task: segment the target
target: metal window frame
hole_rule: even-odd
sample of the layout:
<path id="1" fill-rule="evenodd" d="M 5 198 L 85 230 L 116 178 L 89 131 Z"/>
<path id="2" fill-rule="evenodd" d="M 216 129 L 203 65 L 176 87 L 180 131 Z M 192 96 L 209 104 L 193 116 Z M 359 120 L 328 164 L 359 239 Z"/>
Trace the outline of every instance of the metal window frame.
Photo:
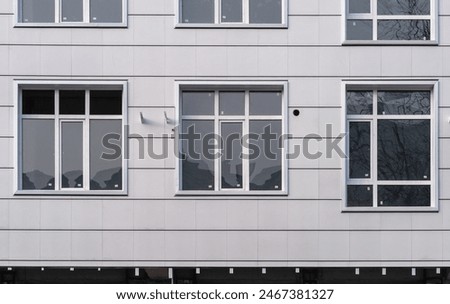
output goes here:
<path id="1" fill-rule="evenodd" d="M 343 132 L 348 135 L 348 131 L 349 123 L 353 121 L 371 121 L 371 179 L 349 179 L 349 161 L 348 157 L 342 160 L 342 180 L 345 181 L 342 190 L 342 203 L 341 210 L 344 212 L 404 212 L 439 211 L 439 182 L 438 153 L 439 149 L 438 128 L 439 80 L 408 81 L 398 80 L 387 81 L 379 80 L 364 80 L 360 81 L 350 80 L 344 80 L 342 83 L 342 93 L 343 107 L 342 120 Z M 377 174 L 378 170 L 377 157 L 377 122 L 381 119 L 413 119 L 417 120 L 430 119 L 430 181 L 378 181 Z M 397 90 L 401 91 L 412 90 L 425 90 L 430 91 L 431 111 L 430 115 L 378 115 L 377 110 L 377 104 L 378 92 L 383 90 Z M 384 207 L 378 206 L 378 185 L 430 185 L 430 206 L 426 206 L 422 207 L 418 206 L 402 206 Z M 346 93 L 350 90 L 370 90 L 374 91 L 373 98 L 374 102 L 372 115 L 347 115 Z M 373 186 L 373 207 L 347 207 L 347 185 L 369 185 Z M 349 138 L 346 139 L 346 155 L 348 155 L 349 149 Z"/>
<path id="2" fill-rule="evenodd" d="M 76 81 L 46 80 L 42 81 L 36 80 L 14 80 L 14 97 L 16 102 L 15 113 L 14 136 L 15 140 L 14 163 L 15 170 L 14 171 L 14 195 L 53 196 L 79 195 L 88 196 L 96 196 L 100 195 L 107 196 L 128 195 L 128 161 L 124 154 L 127 143 L 126 124 L 127 126 L 127 99 L 128 93 L 126 81 Z M 22 162 L 22 120 L 27 118 L 40 119 L 50 118 L 54 120 L 55 126 L 55 190 L 24 190 L 21 188 Z M 118 190 L 89 190 L 89 182 L 90 167 L 89 134 L 90 128 L 89 124 L 91 119 L 102 120 L 121 120 L 122 124 L 122 189 Z M 83 138 L 83 175 L 84 183 L 83 188 L 75 189 L 62 188 L 60 184 L 61 167 L 60 144 L 60 127 L 61 121 L 81 121 L 84 123 Z M 55 90 L 55 115 L 24 115 L 21 113 L 22 95 L 22 91 L 27 89 L 46 90 Z M 89 115 L 89 90 L 113 89 L 122 91 L 122 115 Z M 84 90 L 86 95 L 85 101 L 86 105 L 86 110 L 85 115 L 59 115 L 59 90 Z"/>

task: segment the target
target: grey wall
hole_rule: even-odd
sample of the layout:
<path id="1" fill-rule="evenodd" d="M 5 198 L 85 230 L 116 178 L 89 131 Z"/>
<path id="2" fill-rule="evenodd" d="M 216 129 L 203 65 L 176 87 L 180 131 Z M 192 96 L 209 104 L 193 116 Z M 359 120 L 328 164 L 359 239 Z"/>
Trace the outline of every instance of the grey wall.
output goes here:
<path id="1" fill-rule="evenodd" d="M 175 29 L 175 0 L 129 0 L 128 29 L 66 28 L 14 28 L 13 0 L 0 1 L 0 196 L 0 265 L 23 266 L 262 266 L 450 266 L 450 170 L 450 161 L 445 159 L 450 151 L 450 48 L 450 1 L 440 1 L 439 34 L 440 46 L 341 46 L 341 0 L 289 0 L 289 29 Z M 288 116 L 289 131 L 294 137 L 291 144 L 297 143 L 309 132 L 325 136 L 325 123 L 334 124 L 335 136 L 339 134 L 342 100 L 342 79 L 356 79 L 360 77 L 419 79 L 440 79 L 439 165 L 440 211 L 431 213 L 341 213 L 342 195 L 341 160 L 336 156 L 332 159 L 307 160 L 303 157 L 289 162 L 289 195 L 285 197 L 175 197 L 175 160 L 139 160 L 135 141 L 131 142 L 131 156 L 128 173 L 129 195 L 125 197 L 63 197 L 15 196 L 13 187 L 14 165 L 14 112 L 17 102 L 13 97 L 13 79 L 127 79 L 129 83 L 128 116 L 131 132 L 160 134 L 169 133 L 172 127 L 164 123 L 164 110 L 171 118 L 175 118 L 175 80 L 234 79 L 255 80 L 262 79 L 289 81 L 289 107 L 301 109 L 300 117 Z M 139 120 L 139 112 L 152 121 L 152 125 L 142 125 Z"/>

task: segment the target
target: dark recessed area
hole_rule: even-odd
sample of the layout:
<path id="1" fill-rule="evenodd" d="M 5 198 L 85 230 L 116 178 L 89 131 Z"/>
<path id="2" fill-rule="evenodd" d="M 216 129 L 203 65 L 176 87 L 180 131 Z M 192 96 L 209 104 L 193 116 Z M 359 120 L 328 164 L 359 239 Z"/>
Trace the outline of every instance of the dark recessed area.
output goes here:
<path id="1" fill-rule="evenodd" d="M 300 111 L 297 109 L 296 108 L 293 112 L 293 115 L 297 117 L 298 116 L 300 115 Z"/>

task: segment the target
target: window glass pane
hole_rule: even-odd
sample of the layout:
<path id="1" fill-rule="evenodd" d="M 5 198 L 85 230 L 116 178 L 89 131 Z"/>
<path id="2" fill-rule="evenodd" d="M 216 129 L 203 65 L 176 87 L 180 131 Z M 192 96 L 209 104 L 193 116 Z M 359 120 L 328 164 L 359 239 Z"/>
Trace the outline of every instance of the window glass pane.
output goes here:
<path id="1" fill-rule="evenodd" d="M 282 96 L 281 92 L 250 92 L 250 115 L 281 115 L 282 111 Z"/>
<path id="2" fill-rule="evenodd" d="M 282 129 L 281 121 L 250 121 L 250 144 L 249 148 L 254 151 L 250 151 L 250 190 L 282 190 L 282 151 L 279 144 L 279 140 L 281 135 Z"/>
<path id="3" fill-rule="evenodd" d="M 90 120 L 90 190 L 122 190 L 122 120 Z"/>
<path id="4" fill-rule="evenodd" d="M 62 21 L 65 22 L 82 22 L 83 20 L 83 1 L 85 0 L 62 0 L 61 4 L 62 6 Z"/>
<path id="5" fill-rule="evenodd" d="M 85 115 L 85 91 L 59 91 L 59 108 L 60 114 L 65 115 Z"/>
<path id="6" fill-rule="evenodd" d="M 55 121 L 50 119 L 42 120 L 22 119 L 22 190 L 55 190 L 55 142 L 54 131 Z"/>
<path id="7" fill-rule="evenodd" d="M 62 188 L 83 188 L 83 122 L 62 122 L 61 125 L 61 181 Z"/>
<path id="8" fill-rule="evenodd" d="M 182 111 L 183 115 L 214 115 L 214 92 L 182 92 Z"/>
<path id="9" fill-rule="evenodd" d="M 90 91 L 90 115 L 122 115 L 122 91 L 102 91 Z"/>
<path id="10" fill-rule="evenodd" d="M 383 115 L 430 115 L 430 99 L 431 95 L 429 91 L 378 91 L 378 114 Z"/>
<path id="11" fill-rule="evenodd" d="M 349 185 L 347 188 L 347 206 L 350 207 L 372 207 L 373 205 L 373 187 L 370 185 Z"/>
<path id="12" fill-rule="evenodd" d="M 94 23 L 122 23 L 122 0 L 90 0 L 90 21 Z"/>
<path id="13" fill-rule="evenodd" d="M 249 6 L 250 14 L 250 23 L 271 24 L 282 24 L 282 0 L 249 0 L 250 8 Z"/>
<path id="14" fill-rule="evenodd" d="M 378 119 L 378 180 L 430 180 L 430 120 L 384 120 Z"/>
<path id="15" fill-rule="evenodd" d="M 222 168 L 221 172 L 222 184 L 222 189 L 234 189 L 243 187 L 242 180 L 242 132 L 242 123 L 228 123 L 221 123 L 222 128 L 221 133 L 223 145 Z"/>
<path id="16" fill-rule="evenodd" d="M 430 20 L 378 20 L 378 40 L 430 40 Z"/>
<path id="17" fill-rule="evenodd" d="M 182 14 L 182 23 L 215 23 L 214 13 L 215 15 L 214 0 L 182 0 L 182 8 L 181 6 Z"/>
<path id="18" fill-rule="evenodd" d="M 50 90 L 22 90 L 22 114 L 38 114 L 43 115 L 47 114 L 52 115 L 54 114 L 55 98 L 54 91 Z"/>
<path id="19" fill-rule="evenodd" d="M 349 0 L 349 12 L 350 14 L 359 13 L 370 13 L 371 9 L 370 8 L 371 0 Z"/>
<path id="20" fill-rule="evenodd" d="M 349 153 L 349 178 L 371 178 L 371 129 L 370 122 L 350 122 L 349 127 L 350 138 Z"/>
<path id="21" fill-rule="evenodd" d="M 373 38 L 373 24 L 372 20 L 347 20 L 347 40 L 372 40 Z"/>
<path id="22" fill-rule="evenodd" d="M 378 206 L 382 207 L 403 206 L 431 206 L 430 185 L 403 185 L 399 186 L 395 185 L 378 185 Z"/>
<path id="23" fill-rule="evenodd" d="M 242 22 L 243 11 L 242 10 L 243 7 L 242 0 L 222 0 L 221 3 L 222 3 L 221 10 L 221 18 L 222 22 Z"/>
<path id="24" fill-rule="evenodd" d="M 377 11 L 378 9 L 378 15 L 430 15 L 430 0 L 378 0 Z"/>
<path id="25" fill-rule="evenodd" d="M 352 115 L 369 115 L 373 114 L 373 91 L 347 91 L 347 114 Z"/>
<path id="26" fill-rule="evenodd" d="M 38 23 L 55 23 L 55 0 L 42 0 L 38 1 L 34 0 L 21 0 L 22 8 L 21 6 L 22 11 L 22 15 L 21 22 Z"/>
<path id="27" fill-rule="evenodd" d="M 219 109 L 220 115 L 245 115 L 245 92 L 220 92 L 219 97 L 219 104 L 220 102 Z"/>
<path id="28" fill-rule="evenodd" d="M 210 144 L 212 140 L 211 136 L 214 132 L 214 121 L 192 121 L 185 120 L 182 124 L 182 132 L 181 136 L 182 142 L 181 146 L 182 150 L 182 190 L 214 190 L 214 151 L 208 151 L 207 141 Z"/>

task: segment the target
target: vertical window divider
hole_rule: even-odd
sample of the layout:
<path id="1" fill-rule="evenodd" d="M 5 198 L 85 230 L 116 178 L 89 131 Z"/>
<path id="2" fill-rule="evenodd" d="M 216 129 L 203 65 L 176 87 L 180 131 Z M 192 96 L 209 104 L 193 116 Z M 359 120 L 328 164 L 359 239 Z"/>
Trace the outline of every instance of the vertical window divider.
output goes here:
<path id="1" fill-rule="evenodd" d="M 249 149 L 248 145 L 243 144 L 243 148 L 242 151 L 243 155 L 242 156 L 246 155 L 246 157 L 242 157 L 243 167 L 243 187 L 244 191 L 249 191 L 250 189 L 250 166 L 249 153 Z M 243 136 L 247 136 L 247 144 L 250 136 L 249 130 L 250 113 L 249 109 L 250 97 L 250 91 L 246 89 L 245 94 L 245 113 L 244 111 L 245 116 L 243 126 Z"/>
<path id="2" fill-rule="evenodd" d="M 216 191 L 220 190 L 221 172 L 221 167 L 220 163 L 221 161 L 221 157 L 216 157 L 217 154 L 221 152 L 220 148 L 221 150 L 220 142 L 215 142 L 217 148 L 215 149 L 214 162 L 214 173 L 215 171 L 214 182 L 215 182 L 214 189 Z M 215 89 L 214 94 L 214 131 L 215 129 L 214 136 L 214 141 L 217 141 L 218 138 L 217 135 L 222 133 L 220 131 L 219 110 L 219 91 Z"/>
<path id="3" fill-rule="evenodd" d="M 83 132 L 83 151 L 84 155 L 83 168 L 84 173 L 83 176 L 83 188 L 86 190 L 90 190 L 90 147 L 90 121 L 89 117 L 90 113 L 90 90 L 85 90 L 85 120 Z"/>
<path id="4" fill-rule="evenodd" d="M 55 179 L 54 184 L 55 182 L 54 189 L 57 190 L 61 190 L 60 176 L 61 174 L 61 146 L 60 133 L 61 135 L 60 129 L 59 106 L 59 90 L 55 90 L 54 96 L 55 98 L 54 114 L 55 120 L 55 131 L 54 129 L 55 134 L 54 139 L 55 137 L 55 155 L 54 159 L 55 163 Z"/>
<path id="5" fill-rule="evenodd" d="M 249 1 L 251 0 L 243 0 L 242 3 L 243 7 L 242 12 L 243 13 L 242 20 L 243 24 L 249 24 L 250 22 L 250 6 Z"/>
<path id="6" fill-rule="evenodd" d="M 373 21 L 373 40 L 378 40 L 378 21 L 377 4 L 377 0 L 371 0 L 371 13 Z"/>
<path id="7" fill-rule="evenodd" d="M 85 22 L 89 23 L 90 21 L 90 0 L 83 0 L 83 22 Z"/>
<path id="8" fill-rule="evenodd" d="M 63 0 L 54 0 L 55 2 L 55 18 L 54 22 L 57 23 L 61 23 L 62 21 L 62 8 L 61 1 Z"/>
<path id="9" fill-rule="evenodd" d="M 214 0 L 214 14 L 215 24 L 221 23 L 221 0 Z"/>
<path id="10" fill-rule="evenodd" d="M 378 208 L 378 133 L 377 135 L 378 129 L 378 120 L 377 122 L 378 114 L 378 90 L 373 90 L 373 111 L 372 116 L 373 114 L 372 127 L 373 127 L 371 140 L 373 144 L 371 148 L 372 166 L 372 170 L 373 192 L 373 207 Z"/>

